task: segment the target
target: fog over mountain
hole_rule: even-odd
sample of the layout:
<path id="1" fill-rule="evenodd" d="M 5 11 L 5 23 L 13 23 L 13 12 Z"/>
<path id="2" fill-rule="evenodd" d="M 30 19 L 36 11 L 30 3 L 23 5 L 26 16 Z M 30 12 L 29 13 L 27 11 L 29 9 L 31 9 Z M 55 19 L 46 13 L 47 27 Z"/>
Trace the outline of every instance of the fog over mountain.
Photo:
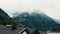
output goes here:
<path id="1" fill-rule="evenodd" d="M 60 32 L 60 0 L 0 0 L 0 29 L 2 29 L 4 31 L 4 29 L 6 29 L 6 28 L 10 28 L 10 27 L 6 27 L 7 24 L 8 26 L 11 25 L 11 30 L 13 32 L 13 31 L 17 31 L 21 29 L 23 29 L 23 28 L 27 30 L 27 32 L 32 34 L 38 34 L 40 32 L 40 34 L 46 34 L 47 32 Z M 23 33 L 25 30 L 22 33 Z M 1 32 L 4 33 L 4 32 Z M 5 28 L 3 29 L 3 28 Z M 19 29 L 17 30 L 17 29 Z M 9 30 L 8 30 L 9 31 Z M 17 32 L 16 32 L 17 33 Z M 13 34 L 13 33 L 12 34 Z"/>
<path id="2" fill-rule="evenodd" d="M 56 18 L 60 20 L 60 15 L 59 17 L 60 11 L 60 0 L 0 0 L 0 8 L 1 8 L 7 13 L 8 13 L 9 16 L 14 16 L 12 14 L 16 12 L 29 11 L 30 13 L 30 11 L 35 9 L 43 11 L 44 13 L 51 17 Z"/>

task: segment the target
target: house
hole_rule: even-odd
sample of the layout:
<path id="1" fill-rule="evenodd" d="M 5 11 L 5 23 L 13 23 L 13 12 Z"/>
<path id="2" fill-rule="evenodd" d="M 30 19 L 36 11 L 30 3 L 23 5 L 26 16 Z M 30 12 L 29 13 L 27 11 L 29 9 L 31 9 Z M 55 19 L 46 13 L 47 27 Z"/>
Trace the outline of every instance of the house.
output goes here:
<path id="1" fill-rule="evenodd" d="M 28 33 L 27 29 L 24 28 L 23 30 L 18 33 L 19 34 L 29 34 L 29 31 Z"/>
<path id="2" fill-rule="evenodd" d="M 0 29 L 0 34 L 29 34 L 26 28 L 24 28 L 13 30 L 12 29 L 8 27 L 7 29 L 7 27 L 5 28 Z M 9 24 L 8 26 L 10 26 Z"/>
<path id="3" fill-rule="evenodd" d="M 0 29 L 0 34 L 29 34 L 27 31 L 27 29 L 19 29 L 21 30 L 18 29 L 14 30 L 8 29 L 4 28 L 6 29 Z"/>

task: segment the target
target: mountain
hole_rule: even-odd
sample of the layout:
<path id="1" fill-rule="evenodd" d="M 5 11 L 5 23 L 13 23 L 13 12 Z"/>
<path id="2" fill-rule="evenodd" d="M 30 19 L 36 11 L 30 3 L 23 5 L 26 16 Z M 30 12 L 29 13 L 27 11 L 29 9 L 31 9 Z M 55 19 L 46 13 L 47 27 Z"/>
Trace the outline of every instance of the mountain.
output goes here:
<path id="1" fill-rule="evenodd" d="M 7 13 L 5 12 L 3 12 L 5 11 L 0 8 L 0 24 L 4 25 L 11 24 L 11 25 L 16 23 L 15 22 L 15 21 L 11 19 Z"/>
<path id="2" fill-rule="evenodd" d="M 5 12 L 3 12 L 5 11 L 0 8 L 0 14 L 3 14 L 9 17 L 7 13 Z"/>
<path id="3" fill-rule="evenodd" d="M 60 24 L 60 20 L 53 18 L 55 19 L 51 18 L 55 21 L 59 24 Z"/>
<path id="4" fill-rule="evenodd" d="M 17 23 L 21 23 L 22 24 L 26 27 L 28 28 L 35 29 L 43 31 L 47 31 L 53 28 L 55 28 L 55 26 L 59 25 L 51 18 L 45 14 L 40 12 L 41 11 L 36 11 L 38 12 L 32 12 L 31 14 L 27 12 L 21 13 L 17 16 L 13 17 L 14 21 L 15 19 Z"/>

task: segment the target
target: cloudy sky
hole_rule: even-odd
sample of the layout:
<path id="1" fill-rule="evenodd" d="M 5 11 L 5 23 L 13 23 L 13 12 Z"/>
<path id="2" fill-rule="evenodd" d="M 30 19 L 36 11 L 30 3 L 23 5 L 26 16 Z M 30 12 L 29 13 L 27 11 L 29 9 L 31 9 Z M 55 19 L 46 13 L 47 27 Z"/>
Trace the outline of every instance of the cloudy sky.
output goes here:
<path id="1" fill-rule="evenodd" d="M 11 17 L 13 13 L 18 12 L 26 11 L 33 12 L 31 11 L 35 9 L 43 11 L 44 13 L 53 18 L 59 19 L 60 21 L 60 0 L 0 0 L 0 8 L 1 8 L 7 13 L 8 13 Z"/>

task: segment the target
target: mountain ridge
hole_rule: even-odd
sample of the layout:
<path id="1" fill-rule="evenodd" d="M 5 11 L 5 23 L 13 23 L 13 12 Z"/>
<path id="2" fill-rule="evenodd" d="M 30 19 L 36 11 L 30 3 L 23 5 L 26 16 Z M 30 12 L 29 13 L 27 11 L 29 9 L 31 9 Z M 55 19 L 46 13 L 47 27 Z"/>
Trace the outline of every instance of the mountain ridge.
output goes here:
<path id="1" fill-rule="evenodd" d="M 46 31 L 50 29 L 51 28 L 56 28 L 54 27 L 58 24 L 53 20 L 51 19 L 53 18 L 48 17 L 48 16 L 43 14 L 42 16 L 39 12 L 35 13 L 35 12 L 31 14 L 27 13 L 23 13 L 13 18 L 15 20 L 17 20 L 15 21 L 22 24 L 26 27 L 31 28 L 35 28 L 42 31 Z M 26 15 L 28 16 L 23 16 Z"/>

